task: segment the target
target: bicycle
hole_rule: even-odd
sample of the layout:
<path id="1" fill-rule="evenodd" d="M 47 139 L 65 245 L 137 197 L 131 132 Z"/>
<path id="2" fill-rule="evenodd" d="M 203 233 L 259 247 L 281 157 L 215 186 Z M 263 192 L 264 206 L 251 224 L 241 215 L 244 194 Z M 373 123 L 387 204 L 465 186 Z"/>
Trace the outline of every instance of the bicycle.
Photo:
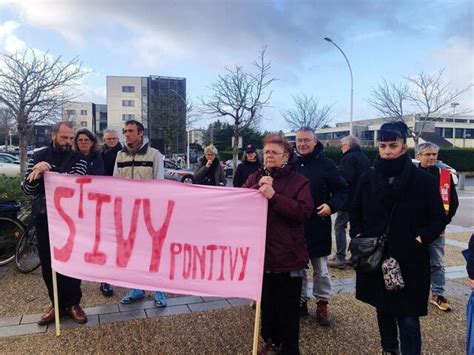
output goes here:
<path id="1" fill-rule="evenodd" d="M 24 234 L 25 226 L 22 221 L 17 218 L 19 212 L 21 208 L 21 203 L 14 201 L 0 201 L 0 266 L 8 264 L 15 259 L 16 248 L 22 235 Z"/>
<path id="2" fill-rule="evenodd" d="M 25 229 L 16 248 L 15 257 L 15 262 L 18 269 L 21 273 L 29 273 L 37 269 L 40 265 L 40 261 L 39 257 L 35 226 L 31 222 Z"/>

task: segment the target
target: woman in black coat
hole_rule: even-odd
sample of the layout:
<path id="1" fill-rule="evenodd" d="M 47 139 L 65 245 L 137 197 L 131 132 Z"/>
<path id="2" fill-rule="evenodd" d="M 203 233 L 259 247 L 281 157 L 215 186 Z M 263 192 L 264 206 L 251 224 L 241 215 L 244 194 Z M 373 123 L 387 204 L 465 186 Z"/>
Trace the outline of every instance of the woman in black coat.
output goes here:
<path id="1" fill-rule="evenodd" d="M 379 329 L 383 351 L 394 354 L 399 354 L 398 331 L 400 335 L 401 350 L 402 354 L 421 354 L 421 337 L 419 317 L 427 314 L 430 280 L 430 265 L 428 244 L 437 238 L 443 230 L 445 221 L 441 198 L 434 177 L 415 167 L 407 153 L 406 139 L 407 127 L 403 122 L 382 124 L 379 137 L 379 154 L 374 163 L 374 168 L 361 177 L 353 203 L 350 219 L 351 227 L 351 238 L 361 233 L 368 237 L 377 237 L 382 234 L 392 209 L 394 210 L 389 232 L 387 253 L 399 262 L 405 287 L 398 291 L 386 291 L 381 271 L 370 273 L 356 272 L 356 298 L 375 307 L 377 311 Z"/>
<path id="2" fill-rule="evenodd" d="M 98 141 L 96 136 L 92 132 L 84 128 L 77 131 L 75 136 L 73 145 L 75 150 L 81 152 L 85 157 L 87 161 L 88 165 L 87 175 L 105 175 L 105 169 L 104 162 L 101 156 L 99 149 Z M 100 290 L 105 297 L 109 297 L 113 295 L 113 290 L 112 286 L 107 283 L 100 283 Z"/>
<path id="3" fill-rule="evenodd" d="M 204 148 L 204 157 L 201 158 L 197 167 L 194 174 L 194 179 L 196 184 L 204 185 L 217 186 L 225 186 L 227 181 L 224 171 L 217 156 L 218 152 L 214 145 L 210 145 Z"/>
<path id="4" fill-rule="evenodd" d="M 248 144 L 245 149 L 245 151 L 242 159 L 242 163 L 238 165 L 234 175 L 233 184 L 234 187 L 241 187 L 245 183 L 247 179 L 250 175 L 258 170 L 263 166 L 256 152 L 255 148 L 252 144 Z"/>

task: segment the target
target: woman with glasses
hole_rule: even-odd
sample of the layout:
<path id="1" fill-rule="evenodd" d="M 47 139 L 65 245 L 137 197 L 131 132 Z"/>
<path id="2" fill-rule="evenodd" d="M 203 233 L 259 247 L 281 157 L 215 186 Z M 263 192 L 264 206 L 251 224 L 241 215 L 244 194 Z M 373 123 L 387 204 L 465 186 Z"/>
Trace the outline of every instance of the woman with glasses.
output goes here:
<path id="1" fill-rule="evenodd" d="M 407 153 L 407 126 L 402 122 L 384 123 L 379 130 L 378 155 L 374 162 L 374 167 L 361 177 L 354 198 L 350 214 L 351 238 L 360 237 L 378 237 L 388 230 L 385 251 L 386 257 L 391 257 L 398 261 L 405 286 L 399 290 L 386 290 L 381 268 L 373 272 L 356 272 L 356 299 L 375 306 L 383 354 L 421 354 L 421 334 L 419 317 L 427 315 L 427 308 L 430 284 L 430 259 L 428 245 L 438 237 L 445 227 L 445 220 L 442 202 L 434 177 L 415 167 Z"/>
<path id="2" fill-rule="evenodd" d="M 204 157 L 200 158 L 199 164 L 194 174 L 194 179 L 196 183 L 201 185 L 220 186 L 225 186 L 227 181 L 224 170 L 221 165 L 217 157 L 218 151 L 214 145 L 210 145 L 204 148 Z"/>
<path id="3" fill-rule="evenodd" d="M 303 271 L 308 261 L 308 257 L 304 237 L 304 222 L 310 218 L 313 208 L 313 204 L 309 182 L 303 175 L 296 173 L 292 164 L 288 164 L 292 151 L 291 147 L 286 138 L 275 132 L 266 136 L 263 142 L 263 151 L 264 167 L 251 175 L 242 187 L 258 189 L 262 196 L 268 200 L 267 229 L 261 306 L 262 312 L 262 322 L 261 333 L 265 343 L 262 353 L 279 352 L 283 354 L 299 354 L 299 308 Z"/>
<path id="4" fill-rule="evenodd" d="M 75 150 L 81 152 L 85 156 L 88 166 L 87 175 L 105 175 L 105 171 L 104 162 L 100 153 L 99 148 L 98 141 L 95 135 L 87 129 L 84 128 L 77 131 L 74 138 L 73 146 Z M 100 283 L 100 290 L 105 297 L 109 297 L 113 295 L 113 290 L 112 286 L 106 283 Z"/>

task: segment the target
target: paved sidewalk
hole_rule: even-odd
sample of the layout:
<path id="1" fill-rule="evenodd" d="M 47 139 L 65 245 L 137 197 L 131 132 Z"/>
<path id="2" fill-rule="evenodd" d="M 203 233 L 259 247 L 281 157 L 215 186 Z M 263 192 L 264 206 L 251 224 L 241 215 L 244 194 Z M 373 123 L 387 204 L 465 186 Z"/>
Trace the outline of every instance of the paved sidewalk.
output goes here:
<path id="1" fill-rule="evenodd" d="M 155 307 L 153 300 L 141 301 L 127 305 L 118 304 L 92 307 L 84 309 L 88 317 L 88 322 L 84 324 L 78 324 L 65 317 L 61 317 L 61 329 L 67 329 L 79 327 L 88 327 L 131 320 L 186 314 L 219 309 L 250 304 L 249 300 L 236 298 L 203 297 L 193 296 L 183 296 L 185 297 L 169 298 L 167 307 L 159 309 Z M 0 319 L 0 337 L 7 337 L 39 333 L 44 333 L 48 331 L 54 331 L 55 327 L 54 323 L 46 326 L 39 326 L 35 324 L 42 314 L 30 314 Z M 332 288 L 333 294 L 348 293 L 355 293 L 355 277 L 333 280 Z M 467 300 L 469 290 L 458 283 L 452 283 L 447 284 L 448 292 L 453 297 Z M 446 267 L 446 279 L 450 280 L 467 277 L 465 266 Z M 312 291 L 312 283 L 308 282 L 309 295 Z"/>

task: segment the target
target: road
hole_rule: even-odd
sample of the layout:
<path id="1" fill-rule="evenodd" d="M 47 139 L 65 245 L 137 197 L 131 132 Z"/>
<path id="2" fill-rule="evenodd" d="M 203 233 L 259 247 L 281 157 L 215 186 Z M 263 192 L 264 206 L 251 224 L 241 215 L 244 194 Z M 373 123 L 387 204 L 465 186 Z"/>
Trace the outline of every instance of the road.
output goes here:
<path id="1" fill-rule="evenodd" d="M 474 178 L 466 178 L 465 183 L 465 191 L 458 191 L 459 203 L 460 204 L 457 212 L 451 223 L 451 226 L 458 226 L 470 228 L 473 233 L 474 231 Z"/>

